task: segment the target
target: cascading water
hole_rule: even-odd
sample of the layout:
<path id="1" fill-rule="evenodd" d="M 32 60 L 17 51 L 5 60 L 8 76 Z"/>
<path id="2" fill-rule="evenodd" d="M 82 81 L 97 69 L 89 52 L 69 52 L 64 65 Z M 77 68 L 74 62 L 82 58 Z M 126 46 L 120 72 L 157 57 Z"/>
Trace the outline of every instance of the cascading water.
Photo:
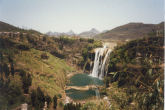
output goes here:
<path id="1" fill-rule="evenodd" d="M 103 48 L 98 48 L 95 50 L 95 54 L 94 65 L 91 75 L 92 77 L 96 77 L 100 79 L 102 79 L 104 77 L 105 67 L 106 62 L 109 55 L 111 51 L 112 50 L 108 49 L 105 45 Z M 104 56 L 105 53 L 105 58 Z"/>
<path id="2" fill-rule="evenodd" d="M 108 58 L 108 57 L 110 54 L 111 50 L 109 49 L 105 46 L 102 48 L 97 48 L 95 51 L 95 56 L 93 69 L 91 75 L 92 77 L 96 77 L 100 79 L 102 79 L 104 77 L 105 69 L 106 62 Z M 98 88 L 95 89 L 96 97 L 98 99 L 100 99 L 100 94 Z"/>
<path id="3" fill-rule="evenodd" d="M 109 49 L 106 54 L 101 67 L 101 74 L 99 76 L 100 79 L 104 77 L 105 67 L 106 62 L 108 57 L 110 54 L 111 50 Z"/>

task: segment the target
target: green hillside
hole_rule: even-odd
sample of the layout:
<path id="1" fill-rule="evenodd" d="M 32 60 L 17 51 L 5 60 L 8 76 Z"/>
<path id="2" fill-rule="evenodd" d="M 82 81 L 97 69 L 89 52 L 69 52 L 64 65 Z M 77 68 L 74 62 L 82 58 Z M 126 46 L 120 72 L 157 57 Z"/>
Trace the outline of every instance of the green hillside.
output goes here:
<path id="1" fill-rule="evenodd" d="M 20 49 L 20 44 L 6 38 L 5 39 L 1 38 L 0 41 L 1 47 L 0 45 L 1 63 L 0 67 L 1 73 L 1 78 L 2 84 L 0 89 L 2 90 L 0 93 L 5 95 L 1 96 L 0 105 L 4 105 L 1 109 L 4 107 L 8 107 L 8 108 L 17 106 L 21 103 L 26 102 L 30 103 L 30 99 L 28 97 L 24 97 L 23 89 L 23 83 L 25 82 L 22 82 L 21 73 L 25 74 L 26 73 L 30 74 L 32 78 L 32 83 L 30 87 L 29 88 L 29 94 L 33 90 L 37 89 L 37 87 L 40 87 L 42 91 L 43 91 L 45 95 L 48 94 L 52 99 L 54 95 L 59 95 L 59 94 L 63 95 L 64 86 L 66 85 L 66 75 L 76 69 L 70 66 L 62 59 L 56 57 L 47 52 L 42 51 L 34 49 L 34 48 L 25 49 L 25 50 Z M 18 90 L 20 93 L 20 98 L 15 99 L 12 92 L 12 94 L 9 93 L 10 87 L 13 91 L 17 92 L 11 88 L 13 88 L 14 87 L 19 88 Z M 6 72 L 4 68 L 4 64 L 5 66 L 7 63 L 8 73 L 9 75 L 6 76 Z M 11 69 L 11 64 L 15 65 L 14 66 L 14 75 L 13 77 Z M 16 100 L 15 101 L 15 102 L 10 103 L 11 100 L 12 102 L 12 98 Z M 13 85 L 13 86 L 9 87 L 5 84 L 9 83 L 9 85 Z M 42 58 L 45 54 L 46 58 Z M 6 98 L 6 95 L 11 97 Z M 21 72 L 24 71 L 26 72 Z"/>
<path id="2" fill-rule="evenodd" d="M 53 97 L 55 96 L 61 100 L 61 98 L 65 98 L 64 89 L 66 85 L 67 81 L 66 76 L 70 73 L 77 71 L 81 71 L 85 67 L 88 60 L 88 51 L 103 45 L 100 41 L 96 41 L 92 39 L 84 39 L 70 38 L 66 36 L 62 36 L 58 38 L 46 36 L 34 31 L 32 32 L 28 30 L 23 30 L 11 25 L 4 23 L 0 23 L 1 30 L 0 31 L 0 73 L 0 94 L 4 94 L 0 96 L 0 105 L 0 109 L 10 109 L 18 107 L 23 103 L 27 102 L 30 108 L 41 109 L 44 105 L 45 101 L 49 102 L 50 108 L 54 105 L 49 101 L 53 101 Z"/>
<path id="3" fill-rule="evenodd" d="M 148 37 L 150 38 L 145 38 L 131 41 L 119 47 L 116 47 L 110 55 L 109 69 L 109 73 L 107 77 L 105 80 L 107 88 L 107 93 L 112 101 L 113 107 L 117 109 L 129 109 L 140 110 L 138 109 L 147 110 L 154 110 L 163 109 L 164 97 L 164 91 L 163 93 L 164 87 L 164 73 L 163 69 L 164 65 L 164 41 L 164 37 Z"/>

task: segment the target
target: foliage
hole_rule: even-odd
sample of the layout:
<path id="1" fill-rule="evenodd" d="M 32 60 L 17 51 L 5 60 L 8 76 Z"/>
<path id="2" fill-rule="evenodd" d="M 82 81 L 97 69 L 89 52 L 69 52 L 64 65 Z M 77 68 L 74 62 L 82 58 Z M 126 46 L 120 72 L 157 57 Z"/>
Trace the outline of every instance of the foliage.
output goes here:
<path id="1" fill-rule="evenodd" d="M 42 53 L 41 56 L 42 59 L 48 59 L 49 57 L 46 53 Z"/>
<path id="2" fill-rule="evenodd" d="M 0 95 L 1 93 L 0 98 L 0 106 L 1 104 L 0 108 L 1 110 L 14 108 L 15 107 L 19 105 L 21 103 L 25 102 L 25 97 L 23 95 L 22 89 L 21 80 L 19 76 L 15 75 L 14 77 L 8 77 L 8 79 L 4 79 L 3 77 L 0 77 Z"/>
<path id="3" fill-rule="evenodd" d="M 146 110 L 150 109 L 154 109 L 154 110 L 162 108 L 163 104 L 163 99 L 162 101 L 163 96 L 161 91 L 159 90 L 163 90 L 164 86 L 160 83 L 164 82 L 163 77 L 163 67 L 160 66 L 162 65 L 164 60 L 163 49 L 164 44 L 163 43 L 163 37 L 148 37 L 150 38 L 145 38 L 131 41 L 119 47 L 116 47 L 112 53 L 110 55 L 110 59 L 108 71 L 114 74 L 109 74 L 109 78 L 105 78 L 105 82 L 109 82 L 112 83 L 117 82 L 118 88 L 123 88 L 127 90 L 125 91 L 130 99 L 137 103 L 138 107 L 138 108 L 135 109 L 142 109 Z M 121 103 L 122 107 L 126 109 L 126 104 Z M 155 87 L 157 82 L 159 86 Z"/>
<path id="4" fill-rule="evenodd" d="M 72 104 L 74 103 L 69 103 L 64 106 L 64 110 L 80 110 L 81 106 L 81 104 L 80 103 Z"/>
<path id="5" fill-rule="evenodd" d="M 57 98 L 56 94 L 53 98 L 53 108 L 56 110 L 57 106 Z"/>
<path id="6" fill-rule="evenodd" d="M 23 86 L 24 93 L 28 93 L 29 89 L 29 85 L 30 87 L 32 83 L 32 80 L 31 75 L 26 73 L 27 74 L 23 74 L 22 78 Z"/>
<path id="7" fill-rule="evenodd" d="M 48 104 L 48 106 L 49 106 L 51 102 L 51 100 L 50 96 L 46 95 L 46 97 L 43 92 L 40 88 L 39 86 L 37 89 L 38 90 L 32 90 L 31 97 L 32 106 L 35 107 L 36 110 L 39 110 L 43 108 L 45 103 L 46 100 Z"/>

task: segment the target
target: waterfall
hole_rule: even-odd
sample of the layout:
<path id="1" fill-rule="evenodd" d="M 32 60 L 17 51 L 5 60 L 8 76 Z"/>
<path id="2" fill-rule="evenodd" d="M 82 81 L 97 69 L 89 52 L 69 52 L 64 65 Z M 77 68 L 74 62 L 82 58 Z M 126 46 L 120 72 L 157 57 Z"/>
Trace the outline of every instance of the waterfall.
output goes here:
<path id="1" fill-rule="evenodd" d="M 96 77 L 102 79 L 104 76 L 106 62 L 109 55 L 111 51 L 112 50 L 108 49 L 105 45 L 103 48 L 97 48 L 95 51 L 95 56 L 93 69 L 91 75 L 92 77 Z"/>
<path id="2" fill-rule="evenodd" d="M 101 67 L 101 74 L 99 76 L 100 79 L 104 77 L 105 67 L 106 62 L 109 55 L 111 51 L 110 49 L 109 49 L 106 54 Z"/>

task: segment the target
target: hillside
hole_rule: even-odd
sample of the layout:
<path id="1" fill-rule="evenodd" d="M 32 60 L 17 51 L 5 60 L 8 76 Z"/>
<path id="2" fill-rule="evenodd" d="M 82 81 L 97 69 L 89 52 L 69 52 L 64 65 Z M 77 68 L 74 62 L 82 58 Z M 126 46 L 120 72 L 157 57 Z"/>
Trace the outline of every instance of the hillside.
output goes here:
<path id="1" fill-rule="evenodd" d="M 115 48 L 110 55 L 109 68 L 108 70 L 109 72 L 108 76 L 105 79 L 107 90 L 106 92 L 111 100 L 112 106 L 116 109 L 129 110 L 127 109 L 148 110 L 154 110 L 163 109 L 163 105 L 164 101 L 163 102 L 164 95 L 163 97 L 164 91 L 163 93 L 164 85 L 164 52 L 164 37 L 148 37 L 150 38 L 145 38 L 131 41 L 121 46 Z"/>
<path id="2" fill-rule="evenodd" d="M 88 60 L 85 55 L 88 54 L 88 50 L 92 50 L 92 49 L 102 45 L 101 41 L 95 41 L 92 39 L 80 39 L 71 37 L 63 36 L 58 37 L 60 38 L 51 37 L 37 33 L 32 33 L 27 30 L 23 30 L 15 27 L 5 23 L 1 23 L 7 27 L 1 27 L 0 36 L 0 94 L 2 94 L 0 97 L 0 105 L 0 109 L 12 109 L 17 107 L 21 104 L 27 102 L 30 108 L 34 108 L 38 109 L 42 108 L 46 100 L 52 109 L 53 104 L 50 105 L 50 101 L 53 100 L 53 97 L 57 97 L 60 103 L 66 98 L 64 89 L 66 85 L 67 81 L 67 77 L 66 76 L 70 73 L 82 71 L 83 68 L 85 67 Z"/>
<path id="3" fill-rule="evenodd" d="M 32 79 L 32 82 L 30 86 L 28 92 L 30 96 L 31 92 L 39 87 L 41 88 L 45 95 L 49 95 L 52 99 L 55 95 L 64 95 L 64 88 L 67 82 L 66 75 L 70 73 L 76 69 L 72 67 L 71 67 L 67 64 L 65 60 L 56 57 L 47 52 L 34 49 L 34 48 L 23 47 L 23 45 L 22 44 L 8 38 L 1 38 L 0 41 L 0 50 L 1 60 L 0 67 L 1 73 L 0 77 L 1 79 L 1 83 L 0 90 L 1 90 L 0 94 L 3 94 L 0 99 L 0 105 L 4 105 L 0 107 L 0 109 L 4 109 L 5 105 L 10 109 L 15 107 L 21 103 L 26 102 L 30 104 L 31 106 L 29 97 L 26 97 L 22 94 L 26 94 L 23 91 L 25 86 L 22 85 L 26 84 L 22 78 L 21 77 L 27 74 L 28 75 L 29 74 Z M 18 95 L 13 87 L 13 86 L 17 88 L 18 91 L 21 96 L 16 99 L 15 99 L 15 95 Z M 9 85 L 13 85 L 12 87 L 5 85 L 9 80 Z M 6 71 L 5 68 L 9 68 Z M 13 103 L 13 99 L 16 100 Z M 9 88 L 13 89 L 11 91 Z M 3 66 L 7 65 L 7 67 Z M 13 69 L 13 74 L 12 72 Z M 8 89 L 10 90 L 9 92 Z"/>
<path id="4" fill-rule="evenodd" d="M 100 34 L 95 36 L 94 38 L 99 39 L 115 40 L 130 40 L 146 37 L 152 36 L 149 34 L 154 34 L 163 35 L 164 29 L 164 22 L 163 22 L 159 24 L 151 24 L 135 23 L 131 23 L 120 26 L 113 29 Z"/>
<path id="5" fill-rule="evenodd" d="M 31 34 L 39 34 L 37 35 L 41 34 L 41 33 L 32 29 L 27 30 L 23 29 L 20 28 L 9 24 L 4 22 L 0 21 L 0 32 L 25 32 Z"/>

